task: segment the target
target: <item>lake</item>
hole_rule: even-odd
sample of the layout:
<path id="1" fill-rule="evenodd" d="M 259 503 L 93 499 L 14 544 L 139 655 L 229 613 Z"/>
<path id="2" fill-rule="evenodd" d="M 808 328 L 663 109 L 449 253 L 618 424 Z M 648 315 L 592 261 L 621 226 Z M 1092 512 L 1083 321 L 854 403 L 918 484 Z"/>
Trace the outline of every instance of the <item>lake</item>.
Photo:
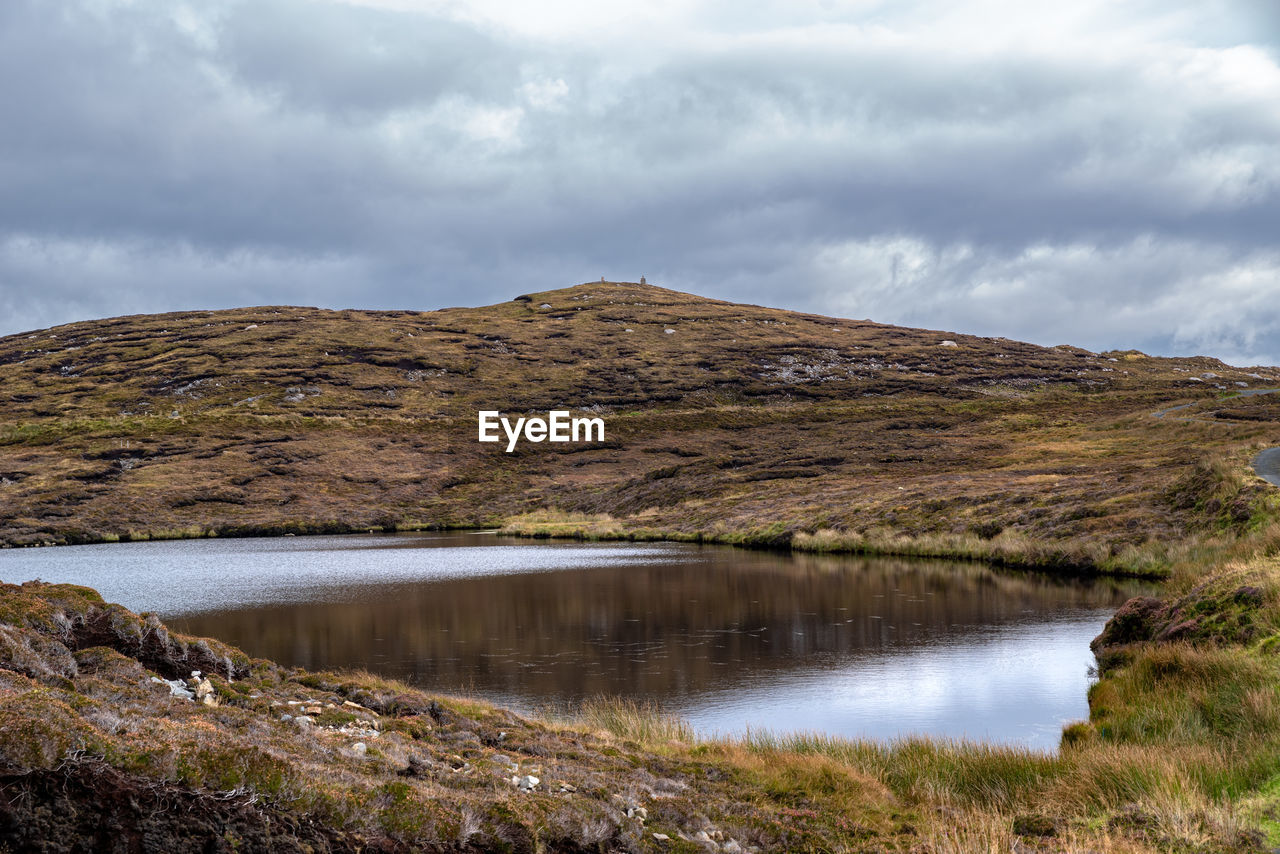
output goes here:
<path id="1" fill-rule="evenodd" d="M 311 669 L 360 667 L 432 690 L 478 696 L 526 711 L 570 708 L 585 697 L 608 694 L 655 702 L 707 733 L 739 733 L 749 728 L 882 738 L 914 734 L 969 738 L 1055 749 L 1063 722 L 1085 718 L 1092 657 L 1088 644 L 1123 600 L 1147 590 L 1132 581 L 1072 579 L 995 570 L 980 564 L 877 557 L 818 556 L 669 543 L 585 543 L 518 540 L 481 532 L 168 541 L 0 551 L 0 578 L 13 583 L 32 578 L 89 585 L 134 611 L 154 611 L 178 631 L 220 638 L 256 656 Z"/>

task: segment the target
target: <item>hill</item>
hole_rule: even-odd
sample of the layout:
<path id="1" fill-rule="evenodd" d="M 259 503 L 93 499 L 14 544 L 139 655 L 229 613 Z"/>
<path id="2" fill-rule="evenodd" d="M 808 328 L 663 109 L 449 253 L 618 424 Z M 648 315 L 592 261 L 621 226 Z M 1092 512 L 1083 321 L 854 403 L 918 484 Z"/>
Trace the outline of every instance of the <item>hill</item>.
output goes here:
<path id="1" fill-rule="evenodd" d="M 1276 398 L 1228 396 L 1280 383 L 1276 371 L 1232 368 L 1209 358 L 1165 359 L 1129 352 L 1100 353 L 732 304 L 639 284 L 602 282 L 528 295 L 494 306 L 421 312 L 330 311 L 311 308 L 267 307 L 126 317 L 73 324 L 0 338 L 0 541 L 14 545 L 134 538 L 509 524 L 530 533 L 707 538 L 728 541 L 987 555 L 1016 562 L 1137 566 L 1137 552 L 1197 533 L 1241 532 L 1256 524 L 1267 496 L 1243 466 L 1280 414 Z M 520 444 L 513 453 L 476 440 L 478 409 L 529 415 L 557 407 L 595 415 L 606 422 L 605 443 Z M 1159 420 L 1151 413 L 1184 402 L 1193 406 Z"/>

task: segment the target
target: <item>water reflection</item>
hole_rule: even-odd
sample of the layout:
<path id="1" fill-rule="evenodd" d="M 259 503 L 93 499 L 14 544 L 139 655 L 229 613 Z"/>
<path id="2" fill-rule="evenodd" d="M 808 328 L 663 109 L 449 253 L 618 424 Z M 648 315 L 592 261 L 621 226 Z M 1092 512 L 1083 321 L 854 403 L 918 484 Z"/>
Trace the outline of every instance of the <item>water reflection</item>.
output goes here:
<path id="1" fill-rule="evenodd" d="M 999 572 L 977 564 L 891 559 L 789 555 L 670 544 L 532 544 L 476 534 L 136 544 L 94 548 L 43 568 L 41 578 L 93 584 L 128 607 L 157 609 L 178 630 L 221 638 L 259 656 L 309 668 L 362 667 L 436 690 L 472 692 L 524 708 L 570 703 L 598 693 L 657 700 L 707 730 L 739 731 L 747 725 L 885 737 L 910 732 L 981 737 L 1054 747 L 1062 721 L 1085 716 L 1089 642 L 1119 603 L 1142 590 L 1135 584 Z M 70 556 L 76 549 L 42 550 L 40 558 Z M 183 587 L 154 584 L 157 577 L 182 579 Z M 2 555 L 0 572 L 13 579 L 7 555 Z"/>

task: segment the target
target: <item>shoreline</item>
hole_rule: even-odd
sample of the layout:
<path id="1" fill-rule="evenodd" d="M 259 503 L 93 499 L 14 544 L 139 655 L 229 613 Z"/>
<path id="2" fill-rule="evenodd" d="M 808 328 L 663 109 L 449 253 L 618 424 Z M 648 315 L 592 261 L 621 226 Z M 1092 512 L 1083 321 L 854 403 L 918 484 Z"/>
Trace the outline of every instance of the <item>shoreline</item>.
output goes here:
<path id="1" fill-rule="evenodd" d="M 885 532 L 880 540 L 830 531 L 784 533 L 753 530 L 738 532 L 694 532 L 656 531 L 651 529 L 601 530 L 586 526 L 563 531 L 537 525 L 529 528 L 514 520 L 494 525 L 398 524 L 391 526 L 353 526 L 330 522 L 259 526 L 243 528 L 149 532 L 78 537 L 68 541 L 49 541 L 30 543 L 0 543 L 0 549 L 28 549 L 138 542 L 165 542 L 212 539 L 274 539 L 286 537 L 384 535 L 437 532 L 490 533 L 524 539 L 590 542 L 662 542 L 703 544 L 775 552 L 922 558 L 984 563 L 1006 569 L 1086 577 L 1100 576 L 1159 581 L 1169 578 L 1169 568 L 1160 566 L 1136 567 L 1107 561 L 1099 562 L 1073 551 L 1057 548 L 1050 542 L 1041 544 L 1045 551 L 1031 558 L 998 551 L 998 543 L 971 536 L 949 538 L 908 536 Z M 1149 563 L 1159 558 L 1137 555 Z"/>

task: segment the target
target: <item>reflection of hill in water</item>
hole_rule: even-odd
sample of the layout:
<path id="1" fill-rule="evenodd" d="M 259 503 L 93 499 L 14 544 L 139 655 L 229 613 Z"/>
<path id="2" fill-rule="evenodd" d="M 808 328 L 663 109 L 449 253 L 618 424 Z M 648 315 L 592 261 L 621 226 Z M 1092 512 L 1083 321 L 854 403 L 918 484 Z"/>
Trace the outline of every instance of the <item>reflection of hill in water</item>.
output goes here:
<path id="1" fill-rule="evenodd" d="M 660 697 L 705 688 L 724 688 L 765 671 L 804 668 L 861 655 L 971 638 L 994 627 L 1052 621 L 1060 612 L 1115 607 L 1135 592 L 1136 585 L 1112 580 L 1090 582 L 994 571 L 980 565 L 873 558 L 832 558 L 707 549 L 691 552 L 689 562 L 456 579 L 353 589 L 349 602 L 264 607 L 197 615 L 171 621 L 178 629 L 234 642 L 253 654 L 304 667 L 364 667 L 438 689 L 464 687 L 532 698 L 567 699 L 601 693 Z"/>

